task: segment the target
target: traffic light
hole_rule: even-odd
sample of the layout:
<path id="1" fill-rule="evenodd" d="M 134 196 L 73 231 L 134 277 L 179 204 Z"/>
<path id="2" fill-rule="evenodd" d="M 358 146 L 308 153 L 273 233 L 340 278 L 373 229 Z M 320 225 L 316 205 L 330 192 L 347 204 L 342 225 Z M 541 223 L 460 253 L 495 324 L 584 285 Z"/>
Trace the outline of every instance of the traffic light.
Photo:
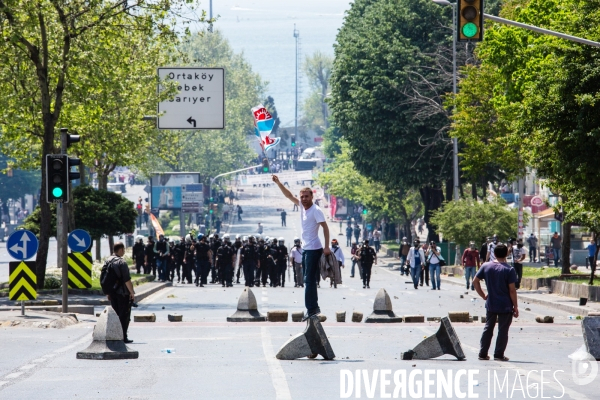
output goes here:
<path id="1" fill-rule="evenodd" d="M 483 0 L 458 0 L 457 36 L 459 42 L 482 41 L 483 39 L 483 32 L 484 28 L 483 23 L 483 16 L 484 12 L 483 5 Z"/>
<path id="2" fill-rule="evenodd" d="M 69 175 L 68 168 L 68 159 L 67 155 L 61 154 L 48 154 L 46 157 L 46 198 L 48 203 L 67 203 L 68 201 Z"/>
<path id="3" fill-rule="evenodd" d="M 365 207 L 362 212 L 363 215 L 367 215 L 368 213 L 368 211 Z"/>
<path id="4" fill-rule="evenodd" d="M 294 147 L 296 146 L 296 136 L 297 135 L 293 134 L 291 136 L 291 146 Z"/>
<path id="5" fill-rule="evenodd" d="M 81 164 L 81 160 L 78 158 L 67 158 L 68 162 L 67 169 L 68 167 L 68 172 L 69 180 L 75 180 L 80 178 L 80 172 L 71 172 L 71 167 L 79 166 Z M 72 143 L 76 143 L 80 141 L 80 135 L 75 135 L 67 134 L 67 149 Z"/>
<path id="6" fill-rule="evenodd" d="M 268 173 L 269 171 L 269 162 L 268 158 L 263 158 L 262 163 L 263 169 L 263 173 Z"/>

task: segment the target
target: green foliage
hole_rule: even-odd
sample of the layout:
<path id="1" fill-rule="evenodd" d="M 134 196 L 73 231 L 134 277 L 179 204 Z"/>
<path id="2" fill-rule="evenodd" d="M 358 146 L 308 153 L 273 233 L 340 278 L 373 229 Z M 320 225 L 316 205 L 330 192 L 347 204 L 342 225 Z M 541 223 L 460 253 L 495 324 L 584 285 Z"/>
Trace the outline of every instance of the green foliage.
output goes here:
<path id="1" fill-rule="evenodd" d="M 313 55 L 307 56 L 303 65 L 304 74 L 306 74 L 311 91 L 305 100 L 302 110 L 302 124 L 315 131 L 321 135 L 329 126 L 329 112 L 326 100 L 329 90 L 329 83 L 332 71 L 333 57 L 322 53 L 317 50 Z"/>
<path id="2" fill-rule="evenodd" d="M 53 275 L 49 275 L 51 276 L 47 276 L 44 282 L 44 289 L 60 289 L 62 286 L 62 281 L 60 277 Z"/>
<path id="3" fill-rule="evenodd" d="M 325 132 L 323 136 L 323 150 L 327 158 L 334 158 L 342 152 L 340 141 L 342 138 L 341 130 L 335 126 L 330 126 Z"/>
<path id="4" fill-rule="evenodd" d="M 443 234 L 443 238 L 466 247 L 471 240 L 479 244 L 486 237 L 497 234 L 502 242 L 510 237 L 516 237 L 516 230 L 518 214 L 518 209 L 509 209 L 501 198 L 491 202 L 486 201 L 481 202 L 469 198 L 445 203 L 443 208 L 434 212 L 431 220 L 437 227 L 439 232 Z M 528 223 L 528 216 L 525 212 L 524 223 Z"/>
<path id="5" fill-rule="evenodd" d="M 32 232 L 39 238 L 40 234 L 41 216 L 41 210 L 39 204 L 33 211 L 32 213 L 27 216 L 23 222 L 23 224 L 19 226 L 19 229 L 24 229 L 28 230 Z M 50 237 L 56 237 L 56 205 L 51 203 L 50 208 L 51 213 L 50 230 Z"/>
<path id="6" fill-rule="evenodd" d="M 0 198 L 5 201 L 9 198 L 15 199 L 23 196 L 26 194 L 37 194 L 40 188 L 41 176 L 41 171 L 39 170 L 32 171 L 17 169 L 12 169 L 10 159 L 0 153 L 0 182 Z"/>
<path id="7" fill-rule="evenodd" d="M 117 236 L 127 233 L 132 233 L 135 229 L 135 222 L 137 217 L 137 213 L 134 208 L 134 203 L 128 200 L 120 194 L 103 190 L 96 190 L 90 186 L 84 185 L 75 188 L 73 194 L 75 205 L 75 215 L 76 227 L 88 231 L 94 240 L 101 238 L 103 235 L 112 236 Z"/>

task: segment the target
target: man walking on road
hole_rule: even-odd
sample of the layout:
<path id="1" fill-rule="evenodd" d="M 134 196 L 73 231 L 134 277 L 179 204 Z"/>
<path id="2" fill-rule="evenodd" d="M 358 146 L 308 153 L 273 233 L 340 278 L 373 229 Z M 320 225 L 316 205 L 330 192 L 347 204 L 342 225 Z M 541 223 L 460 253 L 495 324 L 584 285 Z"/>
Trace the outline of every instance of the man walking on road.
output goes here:
<path id="1" fill-rule="evenodd" d="M 282 210 L 281 213 L 281 221 L 282 227 L 285 227 L 286 225 L 286 216 L 287 214 L 285 210 Z"/>
<path id="2" fill-rule="evenodd" d="M 353 230 L 351 226 L 349 224 L 346 229 L 347 245 L 347 247 L 350 247 L 352 243 L 352 236 Z"/>
<path id="3" fill-rule="evenodd" d="M 118 316 L 121 323 L 125 343 L 130 343 L 134 340 L 129 340 L 127 332 L 130 321 L 131 307 L 135 299 L 135 294 L 130 275 L 129 269 L 127 264 L 122 258 L 125 253 L 125 245 L 121 242 L 116 242 L 113 248 L 113 254 L 106 262 L 107 270 L 109 267 L 116 276 L 117 284 L 112 293 L 107 296 L 110 302 L 112 307 Z"/>
<path id="4" fill-rule="evenodd" d="M 527 242 L 529 247 L 529 262 L 536 262 L 537 260 L 537 254 L 538 240 L 534 233 L 531 233 L 529 238 L 527 238 Z"/>
<path id="5" fill-rule="evenodd" d="M 408 256 L 408 261 L 410 268 L 410 273 L 412 278 L 413 284 L 415 289 L 418 289 L 419 280 L 421 271 L 423 268 L 423 264 L 425 260 L 425 255 L 423 249 L 421 248 L 419 240 L 415 239 L 413 243 L 415 245 L 409 249 Z"/>
<path id="6" fill-rule="evenodd" d="M 305 305 L 307 312 L 303 318 L 303 322 L 312 316 L 320 313 L 318 302 L 317 284 L 320 278 L 320 272 L 319 263 L 320 259 L 323 254 L 327 256 L 331 254 L 329 246 L 330 241 L 328 228 L 323 211 L 315 204 L 313 204 L 313 193 L 311 188 L 306 187 L 300 190 L 301 235 L 303 244 L 303 258 L 305 293 Z M 272 176 L 273 181 L 287 198 L 294 203 L 298 204 L 298 199 L 281 183 L 276 175 Z M 319 226 L 322 228 L 325 240 L 325 246 L 322 245 L 318 236 Z"/>
<path id="7" fill-rule="evenodd" d="M 554 233 L 550 240 L 554 258 L 554 262 L 556 268 L 558 265 L 561 254 L 562 239 L 560 235 L 559 236 L 557 232 L 554 232 Z"/>
<path id="8" fill-rule="evenodd" d="M 464 274 L 466 281 L 466 289 L 474 290 L 474 287 L 471 281 L 475 276 L 476 271 L 480 266 L 480 262 L 479 253 L 476 248 L 475 242 L 471 241 L 469 244 L 469 248 L 465 249 L 462 258 L 462 263 L 464 270 Z"/>
<path id="9" fill-rule="evenodd" d="M 370 288 L 370 282 L 372 265 L 377 263 L 377 256 L 375 250 L 369 246 L 369 242 L 368 239 L 364 239 L 364 245 L 360 249 L 357 254 L 358 254 L 357 258 L 360 260 L 362 267 L 363 288 Z"/>
<path id="10" fill-rule="evenodd" d="M 516 272 L 506 261 L 508 247 L 500 242 L 494 249 L 495 261 L 485 262 L 478 271 L 473 282 L 476 291 L 486 302 L 486 324 L 481 339 L 479 355 L 479 360 L 490 360 L 488 353 L 493 335 L 494 326 L 498 321 L 498 335 L 494 355 L 494 360 L 501 361 L 510 361 L 504 354 L 508 341 L 508 333 L 513 317 L 518 318 L 519 314 L 518 309 L 517 294 L 515 286 L 517 279 Z M 488 293 L 487 296 L 481 288 L 480 280 L 485 280 Z"/>

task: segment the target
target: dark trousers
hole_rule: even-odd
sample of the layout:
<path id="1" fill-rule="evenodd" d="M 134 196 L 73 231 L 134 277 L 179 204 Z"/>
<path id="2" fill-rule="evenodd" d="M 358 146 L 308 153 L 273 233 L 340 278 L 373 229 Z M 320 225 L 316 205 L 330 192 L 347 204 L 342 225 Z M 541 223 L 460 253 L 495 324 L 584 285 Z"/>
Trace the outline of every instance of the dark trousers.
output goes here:
<path id="1" fill-rule="evenodd" d="M 496 340 L 496 345 L 494 353 L 494 358 L 499 358 L 504 357 L 504 353 L 508 343 L 508 336 L 509 328 L 512 322 L 513 315 L 512 312 L 508 313 L 492 313 L 488 311 L 486 314 L 486 324 L 481 339 L 479 357 L 486 357 L 492 341 L 494 327 L 497 321 L 498 323 L 498 336 Z"/>
<path id="2" fill-rule="evenodd" d="M 110 296 L 111 306 L 117 314 L 121 323 L 122 328 L 123 332 L 123 338 L 128 339 L 127 332 L 130 321 L 131 307 L 131 303 L 128 295 L 115 294 Z"/>
<path id="3" fill-rule="evenodd" d="M 186 281 L 187 279 L 188 284 L 192 284 L 192 271 L 194 268 L 194 262 L 192 261 L 187 261 L 185 265 L 184 263 L 183 270 L 183 274 L 182 281 Z"/>
<path id="4" fill-rule="evenodd" d="M 351 242 L 352 236 L 347 236 L 347 247 L 350 247 L 351 246 Z"/>
<path id="5" fill-rule="evenodd" d="M 200 282 L 202 285 L 207 284 L 207 278 L 211 268 L 210 261 L 207 259 L 203 260 L 199 260 L 200 272 L 201 281 Z"/>
<path id="6" fill-rule="evenodd" d="M 142 259 L 136 259 L 136 270 L 137 274 L 140 274 L 142 269 L 144 266 L 144 260 Z"/>
<path id="7" fill-rule="evenodd" d="M 372 268 L 372 264 L 367 264 L 363 262 L 362 265 L 363 269 L 362 271 L 363 285 L 369 285 L 370 283 L 371 274 Z"/>
<path id="8" fill-rule="evenodd" d="M 257 286 L 261 284 L 259 283 L 262 282 L 263 286 L 267 286 L 266 285 L 268 278 L 268 269 L 266 265 L 266 260 L 265 262 L 261 262 L 260 266 L 261 267 L 257 269 Z"/>
<path id="9" fill-rule="evenodd" d="M 519 263 L 514 263 L 513 266 L 516 272 L 517 276 L 517 280 L 515 284 L 516 289 L 519 289 L 520 287 L 520 283 L 522 279 L 523 271 L 523 265 Z"/>
<path id="10" fill-rule="evenodd" d="M 274 264 L 269 263 L 268 266 L 268 271 L 270 283 L 271 286 L 276 286 L 280 285 L 279 279 L 279 275 L 277 270 L 277 266 Z"/>
<path id="11" fill-rule="evenodd" d="M 230 263 L 229 265 L 223 265 L 219 266 L 219 270 L 220 270 L 222 276 L 222 280 L 221 283 L 225 285 L 232 285 L 233 275 L 233 267 Z"/>
<path id="12" fill-rule="evenodd" d="M 245 280 L 245 286 L 250 287 L 254 286 L 254 282 L 253 279 L 255 275 L 256 263 L 253 261 L 247 261 L 243 263 L 243 267 Z"/>
<path id="13" fill-rule="evenodd" d="M 421 270 L 420 277 L 420 285 L 423 286 L 424 281 L 426 285 L 429 286 L 429 268 L 425 266 L 424 270 Z"/>
<path id="14" fill-rule="evenodd" d="M 536 260 L 537 253 L 537 249 L 534 247 L 530 247 L 529 250 L 529 254 L 530 262 L 534 262 L 535 258 Z"/>
<path id="15" fill-rule="evenodd" d="M 282 286 L 285 284 L 285 280 L 286 264 L 279 264 L 281 265 L 277 265 L 276 270 L 277 270 L 279 282 L 280 282 Z"/>
<path id="16" fill-rule="evenodd" d="M 320 277 L 319 261 L 323 252 L 322 248 L 317 250 L 304 250 L 302 257 L 302 262 L 304 270 L 305 294 L 305 307 L 309 313 L 319 313 L 320 309 L 318 303 L 318 296 L 317 287 Z"/>
<path id="17" fill-rule="evenodd" d="M 180 262 L 176 260 L 170 263 L 169 281 L 173 281 L 175 274 L 176 271 L 177 273 L 178 281 L 182 280 L 181 279 L 181 262 Z"/>
<path id="18" fill-rule="evenodd" d="M 282 226 L 286 226 L 286 219 L 284 218 L 282 218 L 281 222 L 282 220 Z"/>

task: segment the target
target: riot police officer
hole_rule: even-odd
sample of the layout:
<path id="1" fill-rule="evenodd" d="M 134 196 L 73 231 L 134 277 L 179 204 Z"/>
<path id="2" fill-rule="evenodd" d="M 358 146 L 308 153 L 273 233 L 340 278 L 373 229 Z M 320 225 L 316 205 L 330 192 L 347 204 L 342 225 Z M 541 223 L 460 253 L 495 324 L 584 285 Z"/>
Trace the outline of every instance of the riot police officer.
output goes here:
<path id="1" fill-rule="evenodd" d="M 213 261 L 211 271 L 211 283 L 215 283 L 222 282 L 222 277 L 219 271 L 219 266 L 216 262 L 217 251 L 221 247 L 222 243 L 217 234 L 214 234 L 212 239 L 211 249 L 213 256 Z"/>
<path id="2" fill-rule="evenodd" d="M 257 267 L 260 267 L 259 262 L 259 251 L 257 246 L 255 242 L 255 236 L 250 236 L 246 245 L 242 248 L 241 253 L 241 260 L 243 265 L 245 280 L 245 286 L 252 287 L 254 286 L 254 282 L 253 277 L 255 276 L 254 272 Z"/>
<path id="3" fill-rule="evenodd" d="M 241 254 L 241 250 L 244 245 L 241 235 L 237 234 L 233 245 L 234 253 L 236 257 L 236 261 L 235 262 L 237 266 L 236 279 L 236 283 L 240 284 L 240 275 L 242 267 L 241 257 L 240 252 Z"/>
<path id="4" fill-rule="evenodd" d="M 277 243 L 277 238 L 273 238 L 269 247 L 268 247 L 266 263 L 269 277 L 270 281 L 270 286 L 274 287 L 278 287 L 280 284 L 279 276 L 277 268 L 279 256 L 280 252 Z"/>
<path id="5" fill-rule="evenodd" d="M 369 240 L 365 238 L 363 246 L 359 249 L 357 258 L 361 261 L 361 263 L 363 270 L 363 288 L 370 288 L 369 284 L 370 284 L 371 271 L 373 263 L 377 264 L 377 258 L 375 250 L 369 246 Z"/>
<path id="6" fill-rule="evenodd" d="M 132 258 L 135 263 L 137 274 L 141 274 L 141 270 L 144 265 L 144 258 L 145 254 L 143 240 L 143 236 L 139 235 L 136 238 L 136 242 L 132 248 Z"/>
<path id="7" fill-rule="evenodd" d="M 234 252 L 230 241 L 229 234 L 225 234 L 221 246 L 217 250 L 216 261 L 218 270 L 220 275 L 221 281 L 223 287 L 232 287 L 233 274 L 233 270 Z"/>
<path id="8" fill-rule="evenodd" d="M 192 284 L 192 269 L 194 269 L 195 263 L 195 247 L 189 234 L 185 238 L 185 248 L 183 264 L 183 274 L 181 282 L 183 284 L 185 284 L 186 279 L 188 284 Z"/>
<path id="9" fill-rule="evenodd" d="M 207 282 L 207 277 L 210 270 L 211 262 L 213 258 L 212 256 L 212 252 L 206 238 L 203 234 L 198 234 L 198 241 L 194 244 L 195 250 L 196 272 L 196 286 L 203 287 Z"/>
<path id="10" fill-rule="evenodd" d="M 259 236 L 258 239 L 258 253 L 259 263 L 256 272 L 255 286 L 260 287 L 261 281 L 265 288 L 268 276 L 267 273 L 266 260 L 267 252 L 265 242 L 263 238 Z"/>
<path id="11" fill-rule="evenodd" d="M 278 277 L 278 281 L 280 282 L 282 287 L 285 287 L 285 274 L 287 266 L 288 258 L 288 250 L 286 246 L 285 247 L 285 242 L 283 237 L 279 237 L 277 240 L 278 257 L 276 261 L 276 265 Z"/>

